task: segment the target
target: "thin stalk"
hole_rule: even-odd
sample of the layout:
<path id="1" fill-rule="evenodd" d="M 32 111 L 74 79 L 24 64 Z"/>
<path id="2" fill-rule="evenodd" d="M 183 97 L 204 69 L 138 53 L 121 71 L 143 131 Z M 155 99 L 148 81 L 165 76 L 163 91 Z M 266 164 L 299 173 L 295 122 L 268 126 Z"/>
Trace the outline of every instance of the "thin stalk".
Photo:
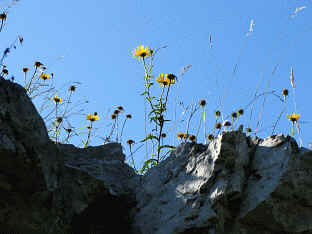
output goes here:
<path id="1" fill-rule="evenodd" d="M 88 131 L 88 135 L 87 140 L 84 146 L 85 149 L 88 145 L 90 140 L 92 125 L 92 121 L 90 121 L 90 125 Z"/>
<path id="2" fill-rule="evenodd" d="M 124 122 L 123 122 L 120 136 L 120 142 L 122 142 L 122 136 L 125 125 L 125 124 L 127 120 L 127 118 L 125 118 Z"/>

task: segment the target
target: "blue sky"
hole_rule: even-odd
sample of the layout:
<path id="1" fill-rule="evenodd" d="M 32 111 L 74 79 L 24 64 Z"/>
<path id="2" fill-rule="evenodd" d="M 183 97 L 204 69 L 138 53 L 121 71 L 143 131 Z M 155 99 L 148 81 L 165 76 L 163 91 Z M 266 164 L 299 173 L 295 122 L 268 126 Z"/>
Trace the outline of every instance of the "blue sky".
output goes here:
<path id="1" fill-rule="evenodd" d="M 233 2 L 223 0 L 213 1 L 183 1 L 171 0 L 145 1 L 141 0 L 125 1 L 118 0 L 110 1 L 59 1 L 21 0 L 8 10 L 8 18 L 0 39 L 2 52 L 21 34 L 24 39 L 24 44 L 11 52 L 4 62 L 17 83 L 23 84 L 23 74 L 20 69 L 25 66 L 32 67 L 35 61 L 40 61 L 48 68 L 47 72 L 54 73 L 54 82 L 60 96 L 66 96 L 65 92 L 72 82 L 81 82 L 73 96 L 73 103 L 80 103 L 86 99 L 90 102 L 75 107 L 77 114 L 67 119 L 77 130 L 86 124 L 85 115 L 97 111 L 101 119 L 93 125 L 98 129 L 96 134 L 103 137 L 110 133 L 111 126 L 110 113 L 119 105 L 123 106 L 126 113 L 132 114 L 133 118 L 127 122 L 124 130 L 122 143 L 128 156 L 129 151 L 125 141 L 130 138 L 138 142 L 144 138 L 144 100 L 140 95 L 144 90 L 144 72 L 142 64 L 132 57 L 131 51 L 138 45 L 144 44 L 153 48 L 168 46 L 160 51 L 155 59 L 153 73 L 156 77 L 160 73 L 171 73 L 178 74 L 185 65 L 193 65 L 172 89 L 170 95 L 167 117 L 172 120 L 166 129 L 168 144 L 178 144 L 175 133 L 186 130 L 186 121 L 180 121 L 173 127 L 174 114 L 178 120 L 187 119 L 187 111 L 183 116 L 183 110 L 177 103 L 183 102 L 185 107 L 197 103 L 201 99 L 207 99 L 206 113 L 207 133 L 211 132 L 215 119 L 213 113 L 218 107 L 225 116 L 240 108 L 244 108 L 255 94 L 258 86 L 258 95 L 268 90 L 280 95 L 283 88 L 289 89 L 290 94 L 287 100 L 286 108 L 276 129 L 276 133 L 290 134 L 291 124 L 284 115 L 294 112 L 293 92 L 290 83 L 290 70 L 293 66 L 297 92 L 295 96 L 297 112 L 301 114 L 301 135 L 305 148 L 311 140 L 312 111 L 310 101 L 312 83 L 310 73 L 311 64 L 312 14 L 312 1 L 303 0 L 247 1 L 240 0 Z M 256 100 L 250 121 L 250 108 L 246 110 L 239 122 L 254 129 L 260 119 L 258 135 L 264 137 L 271 135 L 273 125 L 283 109 L 283 104 L 276 96 L 268 94 Z M 191 121 L 190 133 L 196 133 L 200 117 L 200 110 Z M 144 147 L 134 155 L 138 166 L 146 159 Z M 90 145 L 100 145 L 103 141 L 99 138 L 94 137 Z M 73 137 L 71 142 L 76 145 L 81 145 L 81 137 Z M 38 98 L 33 100 L 37 107 L 47 100 Z M 247 36 L 251 20 L 254 21 L 253 33 Z M 6 11 L 9 1 L 1 0 L 0 5 Z M 265 101 L 262 117 L 258 117 L 263 103 L 263 97 Z M 198 141 L 203 142 L 203 129 L 201 129 Z M 209 47 L 209 34 L 212 34 L 212 48 Z M 218 106 L 219 98 L 223 97 L 223 106 Z M 302 10 L 291 16 L 296 9 L 304 6 Z M 152 91 L 159 93 L 158 84 Z M 141 146 L 137 143 L 134 148 Z M 234 66 L 236 70 L 233 75 Z"/>

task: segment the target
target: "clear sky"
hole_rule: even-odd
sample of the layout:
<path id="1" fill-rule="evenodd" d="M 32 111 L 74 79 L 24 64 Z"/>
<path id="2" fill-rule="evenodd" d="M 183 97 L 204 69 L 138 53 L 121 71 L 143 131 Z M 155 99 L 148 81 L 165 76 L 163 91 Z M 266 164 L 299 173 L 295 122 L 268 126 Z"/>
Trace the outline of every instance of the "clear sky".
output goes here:
<path id="1" fill-rule="evenodd" d="M 23 45 L 13 49 L 4 61 L 10 73 L 15 76 L 15 81 L 23 85 L 24 76 L 20 69 L 25 66 L 32 68 L 34 61 L 40 61 L 48 68 L 47 72 L 54 73 L 54 82 L 60 96 L 65 97 L 65 92 L 72 82 L 80 82 L 73 96 L 76 112 L 67 119 L 76 130 L 87 124 L 85 117 L 88 113 L 98 112 L 101 121 L 93 123 L 98 135 L 104 137 L 108 135 L 111 129 L 110 115 L 116 106 L 122 105 L 125 110 L 124 114 L 129 113 L 133 116 L 126 124 L 123 134 L 123 143 L 125 154 L 130 154 L 125 141 L 131 138 L 137 142 L 144 138 L 144 99 L 140 95 L 144 90 L 144 72 L 142 63 L 132 57 L 131 51 L 137 46 L 142 44 L 156 49 L 163 46 L 169 46 L 159 51 L 155 59 L 153 74 L 166 73 L 178 74 L 185 65 L 193 65 L 171 89 L 167 118 L 171 120 L 166 127 L 168 144 L 179 144 L 176 133 L 186 131 L 186 122 L 189 112 L 183 113 L 180 102 L 186 107 L 196 103 L 201 99 L 207 99 L 206 111 L 207 133 L 211 132 L 215 119 L 213 112 L 219 108 L 225 117 L 240 108 L 244 108 L 254 96 L 258 86 L 258 94 L 274 91 L 279 97 L 283 88 L 289 89 L 290 94 L 287 99 L 286 110 L 282 115 L 275 132 L 287 134 L 291 134 L 291 125 L 285 115 L 295 112 L 293 92 L 290 82 L 290 71 L 293 66 L 296 88 L 296 111 L 301 114 L 300 123 L 301 135 L 305 148 L 311 141 L 312 112 L 311 105 L 311 82 L 312 1 L 304 0 L 245 1 L 241 0 L 233 1 L 220 0 L 216 1 L 198 0 L 193 1 L 169 0 L 148 1 L 138 0 L 126 0 L 102 1 L 98 0 L 80 1 L 63 0 L 45 1 L 34 0 L 28 1 L 21 0 L 9 9 L 6 24 L 1 34 L 1 48 L 2 52 L 21 34 L 24 39 Z M 257 136 L 264 137 L 271 135 L 272 127 L 283 109 L 283 104 L 275 95 L 267 94 L 258 98 L 251 114 L 251 105 L 238 122 L 255 130 L 259 121 Z M 191 121 L 190 133 L 196 134 L 201 114 L 199 110 Z M 134 154 L 138 166 L 145 158 L 145 150 L 144 146 Z M 76 145 L 81 145 L 81 139 L 87 139 L 85 134 L 81 137 L 74 137 L 71 142 Z M 49 102 L 53 107 L 53 102 L 38 98 L 33 100 L 37 107 L 44 102 Z M 100 138 L 93 137 L 90 145 L 98 145 L 104 142 Z M 10 0 L 1 0 L 0 5 L 6 11 Z M 204 142 L 202 129 L 200 129 L 199 142 Z M 159 94 L 159 88 L 157 83 L 152 91 Z M 83 105 L 77 104 L 87 99 L 89 102 Z M 251 21 L 255 22 L 249 35 Z M 212 38 L 212 48 L 210 48 L 210 34 Z M 178 120 L 174 126 L 175 115 Z M 140 147 L 139 142 L 133 148 Z M 219 106 L 220 97 L 223 104 Z"/>

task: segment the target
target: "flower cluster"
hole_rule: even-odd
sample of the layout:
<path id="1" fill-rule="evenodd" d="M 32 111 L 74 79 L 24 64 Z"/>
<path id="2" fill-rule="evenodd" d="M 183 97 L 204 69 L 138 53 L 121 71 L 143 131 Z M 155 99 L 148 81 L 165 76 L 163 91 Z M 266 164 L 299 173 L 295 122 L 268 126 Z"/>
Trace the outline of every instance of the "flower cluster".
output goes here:
<path id="1" fill-rule="evenodd" d="M 171 74 L 165 74 L 165 76 L 162 72 L 156 79 L 157 82 L 162 86 L 167 86 L 175 83 L 175 79 L 176 79 L 175 75 Z"/>
<path id="2" fill-rule="evenodd" d="M 86 118 L 86 120 L 88 120 L 92 122 L 99 120 L 99 118 L 97 112 L 94 112 L 93 116 L 92 114 L 88 114 Z"/>

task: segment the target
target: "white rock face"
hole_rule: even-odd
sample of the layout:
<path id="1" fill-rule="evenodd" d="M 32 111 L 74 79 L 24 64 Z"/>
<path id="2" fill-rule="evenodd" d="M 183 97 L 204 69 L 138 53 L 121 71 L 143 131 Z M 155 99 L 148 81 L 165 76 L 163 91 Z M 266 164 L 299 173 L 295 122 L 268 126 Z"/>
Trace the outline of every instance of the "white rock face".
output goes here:
<path id="1" fill-rule="evenodd" d="M 269 137 L 263 140 L 252 140 L 240 131 L 221 133 L 217 138 L 208 145 L 199 145 L 188 143 L 180 145 L 166 160 L 143 176 L 141 186 L 137 190 L 137 206 L 134 215 L 135 233 L 150 234 L 185 233 L 242 233 L 265 234 L 288 233 L 312 233 L 312 185 L 312 152 L 304 148 L 299 149 L 294 139 L 282 135 Z"/>

